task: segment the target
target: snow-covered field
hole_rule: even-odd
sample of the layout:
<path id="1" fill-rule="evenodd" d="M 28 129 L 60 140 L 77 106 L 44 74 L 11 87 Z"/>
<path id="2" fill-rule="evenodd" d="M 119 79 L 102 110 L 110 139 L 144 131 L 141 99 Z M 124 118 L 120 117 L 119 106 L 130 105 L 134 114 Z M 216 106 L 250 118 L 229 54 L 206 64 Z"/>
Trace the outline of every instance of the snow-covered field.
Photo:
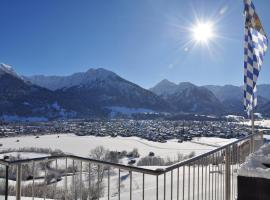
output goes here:
<path id="1" fill-rule="evenodd" d="M 270 120 L 268 119 L 264 119 L 260 120 L 255 120 L 254 124 L 260 126 L 267 128 L 270 128 Z M 242 122 L 239 123 L 242 124 L 243 124 L 251 126 L 251 121 L 249 120 Z"/>
<path id="2" fill-rule="evenodd" d="M 6 153 L 0 154 L 0 159 L 3 159 L 5 155 L 6 156 L 9 156 L 16 157 L 20 155 L 22 159 L 23 157 L 24 159 L 31 158 L 35 158 L 49 156 L 49 154 L 39 153 L 23 152 L 9 152 L 11 153 Z"/>
<path id="3" fill-rule="evenodd" d="M 171 159 L 175 159 L 178 153 L 187 154 L 194 151 L 197 155 L 211 150 L 231 142 L 236 139 L 206 138 L 195 138 L 191 141 L 187 142 L 179 143 L 175 140 L 171 140 L 166 143 L 159 143 L 150 141 L 136 137 L 131 137 L 127 138 L 123 137 L 106 137 L 84 136 L 78 136 L 71 134 L 61 134 L 58 139 L 58 135 L 47 135 L 36 138 L 33 136 L 28 136 L 5 138 L 0 139 L 0 143 L 4 145 L 0 149 L 13 148 L 31 147 L 46 148 L 59 149 L 65 152 L 75 154 L 81 156 L 88 156 L 90 150 L 101 145 L 111 150 L 123 151 L 122 150 L 130 151 L 134 148 L 138 149 L 141 156 L 146 156 L 151 151 L 155 152 L 156 155 L 163 157 L 170 157 Z M 156 176 L 145 175 L 145 199 L 156 199 Z M 142 199 L 142 174 L 133 172 L 132 178 L 132 193 L 133 199 Z M 129 172 L 121 170 L 121 199 L 129 199 L 130 193 L 130 185 Z M 111 199 L 118 199 L 118 180 L 117 171 L 111 175 L 111 184 L 110 193 Z M 211 170 L 207 168 L 208 172 L 216 177 L 224 178 L 223 169 L 216 166 L 211 166 Z M 176 199 L 177 183 L 177 172 L 175 169 L 173 172 L 173 199 Z M 159 176 L 159 195 L 161 199 L 164 193 L 163 176 Z M 187 180 L 188 178 L 188 171 L 186 167 L 184 188 L 185 192 L 185 196 L 184 199 L 188 199 L 188 184 Z M 168 191 L 166 195 L 169 200 L 170 191 L 170 173 L 167 173 L 166 191 Z M 181 168 L 179 181 L 180 183 L 180 193 L 183 187 L 183 177 L 184 173 Z M 107 181 L 108 183 L 107 177 L 104 177 L 105 191 L 104 197 L 99 199 L 107 199 L 108 191 L 106 187 Z M 23 153 L 23 157 L 34 157 L 38 156 L 37 154 Z M 64 179 L 57 183 L 57 187 L 64 188 Z M 209 187 L 206 194 L 215 189 Z M 14 185 L 15 181 L 9 181 L 10 185 Z M 206 172 L 206 168 L 203 169 L 199 168 L 200 174 L 202 170 Z M 68 177 L 68 183 L 71 184 L 71 177 Z M 198 176 L 202 179 L 202 173 Z M 196 191 L 194 195 L 197 195 L 197 186 Z M 31 198 L 22 198 L 26 200 Z M 146 167 L 152 169 L 154 167 Z M 203 185 L 201 181 L 199 185 Z M 217 171 L 221 171 L 218 174 Z M 199 191 L 200 195 L 202 191 Z M 14 199 L 12 197 L 8 199 Z M 27 184 L 26 182 L 22 184 Z M 196 173 L 198 168 L 197 166 Z"/>
<path id="4" fill-rule="evenodd" d="M 178 153 L 187 154 L 193 151 L 198 155 L 201 154 L 228 143 L 234 141 L 234 139 L 208 138 L 194 138 L 193 141 L 189 141 L 181 143 L 178 143 L 177 140 L 170 140 L 166 143 L 162 143 L 154 142 L 143 139 L 136 137 L 106 137 L 84 136 L 78 136 L 71 134 L 61 134 L 58 139 L 58 135 L 50 135 L 40 136 L 40 138 L 36 138 L 32 136 L 13 137 L 0 139 L 0 143 L 4 145 L 0 149 L 12 148 L 35 147 L 40 148 L 44 148 L 59 149 L 67 153 L 73 154 L 84 157 L 88 156 L 90 151 L 98 146 L 103 146 L 108 149 L 112 150 L 121 151 L 123 150 L 130 151 L 134 148 L 138 149 L 141 156 L 145 156 L 149 154 L 150 151 L 154 152 L 157 156 L 165 157 L 169 157 L 172 159 L 176 159 Z"/>

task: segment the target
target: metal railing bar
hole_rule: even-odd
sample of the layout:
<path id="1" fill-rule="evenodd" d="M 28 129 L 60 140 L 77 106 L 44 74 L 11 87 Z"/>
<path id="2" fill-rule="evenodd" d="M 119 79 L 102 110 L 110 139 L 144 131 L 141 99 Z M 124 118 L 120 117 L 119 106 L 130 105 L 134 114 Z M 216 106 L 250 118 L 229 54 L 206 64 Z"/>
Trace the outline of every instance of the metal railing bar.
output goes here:
<path id="1" fill-rule="evenodd" d="M 204 188 L 203 186 L 204 182 L 204 162 L 205 158 L 203 158 L 201 164 L 201 171 L 202 175 L 201 188 L 201 199 L 203 200 L 204 195 L 203 194 L 204 189 L 203 191 Z"/>
<path id="2" fill-rule="evenodd" d="M 159 198 L 159 176 L 156 176 L 156 200 L 160 199 Z M 144 196 L 143 197 L 144 199 Z"/>
<path id="3" fill-rule="evenodd" d="M 120 172 L 121 174 L 120 170 L 119 168 L 118 173 L 118 200 L 122 199 L 120 197 L 120 187 L 121 181 L 121 177 L 120 174 L 121 176 Z"/>
<path id="4" fill-rule="evenodd" d="M 215 193 L 215 200 L 217 200 L 217 153 L 215 153 L 214 156 L 214 175 L 215 173 L 214 182 L 215 184 L 214 185 L 215 189 L 214 187 Z"/>
<path id="5" fill-rule="evenodd" d="M 183 166 L 183 182 L 182 186 L 183 190 L 182 195 L 183 193 L 183 198 L 182 199 L 184 200 L 185 196 L 185 166 Z"/>
<path id="6" fill-rule="evenodd" d="M 211 160 L 209 159 L 211 159 L 209 155 L 208 162 L 208 199 L 210 200 L 211 198 L 212 191 L 211 190 L 211 172 L 210 174 L 211 170 Z"/>
<path id="7" fill-rule="evenodd" d="M 44 162 L 44 200 L 46 199 L 46 197 L 47 191 L 46 193 L 47 185 L 47 164 L 48 163 Z"/>
<path id="8" fill-rule="evenodd" d="M 173 169 L 171 172 L 171 200 L 173 200 Z"/>
<path id="9" fill-rule="evenodd" d="M 9 173 L 9 167 L 7 164 L 5 174 L 5 200 L 8 200 L 8 189 L 9 185 L 8 187 Z"/>
<path id="10" fill-rule="evenodd" d="M 213 189 L 214 185 L 214 175 L 213 170 L 214 172 L 213 168 L 214 166 L 213 165 L 214 157 L 214 153 L 212 156 L 211 171 L 212 172 L 211 175 L 211 181 L 212 179 L 211 184 L 211 190 L 212 198 L 210 199 L 214 200 L 214 187 Z"/>
<path id="11" fill-rule="evenodd" d="M 199 173 L 200 169 L 200 161 L 199 163 L 200 159 L 197 164 L 197 170 L 198 174 L 197 179 L 197 199 L 199 200 L 199 195 L 200 181 L 200 171 Z"/>
<path id="12" fill-rule="evenodd" d="M 89 161 L 88 166 L 88 171 L 89 169 L 88 174 L 88 196 L 90 200 L 91 198 L 91 164 Z"/>
<path id="13" fill-rule="evenodd" d="M 195 169 L 196 165 L 195 167 L 196 163 L 193 163 L 193 178 L 192 182 L 193 180 L 193 184 L 192 188 L 193 194 L 192 193 L 193 200 L 195 200 Z"/>
<path id="14" fill-rule="evenodd" d="M 188 166 L 188 200 L 190 200 L 190 163 Z"/>
<path id="15" fill-rule="evenodd" d="M 22 166 L 20 163 L 18 166 L 17 164 L 17 168 L 16 181 L 16 200 L 21 200 L 21 187 L 22 171 Z"/>
<path id="16" fill-rule="evenodd" d="M 204 186 L 205 190 L 205 200 L 207 200 L 207 177 L 208 179 L 207 175 L 208 161 L 206 156 L 205 158 L 206 162 L 205 163 L 205 188 Z"/>
<path id="17" fill-rule="evenodd" d="M 76 172 L 75 174 L 75 162 L 76 161 L 72 160 L 72 173 L 73 171 L 72 180 L 72 186 L 74 196 L 76 193 L 75 176 Z"/>
<path id="18" fill-rule="evenodd" d="M 108 200 L 110 200 L 110 168 L 108 168 L 108 192 L 107 190 L 108 194 Z M 90 197 L 89 198 L 90 200 Z"/>
<path id="19" fill-rule="evenodd" d="M 177 200 L 179 200 L 179 184 L 180 186 L 179 181 L 179 175 L 180 177 L 179 172 L 179 168 L 177 168 Z"/>
<path id="20" fill-rule="evenodd" d="M 227 144 L 221 147 L 219 147 L 215 149 L 200 155 L 194 157 L 180 162 L 167 167 L 168 168 L 164 168 L 164 172 L 168 172 L 169 171 L 188 164 L 198 160 L 201 158 L 205 157 L 209 155 L 211 155 L 221 150 L 227 149 L 226 148 L 231 146 L 240 142 L 248 139 L 255 135 L 257 135 L 260 133 L 255 133 L 250 135 L 249 135 L 245 137 L 235 141 Z M 160 168 L 159 170 L 162 172 L 162 171 Z"/>
<path id="21" fill-rule="evenodd" d="M 63 184 L 65 184 L 64 189 L 64 194 L 65 200 L 67 200 L 67 172 L 68 162 L 66 157 L 65 162 L 65 171 L 66 175 L 65 176 L 65 181 L 64 179 L 65 183 Z"/>
<path id="22" fill-rule="evenodd" d="M 100 172 L 101 174 L 100 170 L 101 168 L 99 164 L 98 167 L 98 175 L 97 180 L 98 194 L 98 200 L 100 199 L 100 180 L 101 182 L 100 177 L 101 179 L 100 175 L 101 177 Z"/>
<path id="23" fill-rule="evenodd" d="M 145 175 L 143 172 L 143 177 L 142 181 L 143 179 L 142 188 L 142 199 L 144 200 L 145 196 Z"/>
<path id="24" fill-rule="evenodd" d="M 62 155 L 60 156 L 52 156 L 40 157 L 36 158 L 26 159 L 11 161 L 6 162 L 6 165 L 16 165 L 20 163 L 22 164 L 26 164 L 34 161 L 37 162 L 52 161 L 58 159 L 71 158 L 69 159 L 77 160 L 85 162 L 90 162 L 97 165 L 100 165 L 112 167 L 135 172 L 143 173 L 153 175 L 159 175 L 165 172 L 163 168 L 154 170 L 144 168 L 133 166 L 115 163 L 110 162 L 106 161 L 98 160 L 72 155 Z"/>
<path id="25" fill-rule="evenodd" d="M 82 177 L 83 165 L 82 160 L 80 163 L 80 179 L 79 177 L 80 185 L 80 200 L 82 200 L 83 195 L 82 192 L 82 183 L 83 185 L 82 181 Z"/>
<path id="26" fill-rule="evenodd" d="M 166 200 L 166 173 L 164 173 L 164 200 Z"/>
<path id="27" fill-rule="evenodd" d="M 220 153 L 219 151 L 217 154 L 218 158 L 217 159 L 217 199 L 219 200 L 220 198 L 220 179 L 219 181 L 220 177 L 220 164 L 219 166 L 220 162 L 219 164 L 220 160 L 220 156 L 221 158 Z"/>
<path id="28" fill-rule="evenodd" d="M 130 179 L 130 200 L 132 200 L 132 171 L 129 171 Z"/>
<path id="29" fill-rule="evenodd" d="M 55 199 L 57 198 L 55 198 L 57 183 L 57 179 L 56 175 L 54 175 L 55 181 L 53 191 L 53 195 Z M 57 160 L 57 158 L 55 161 L 55 166 L 56 172 L 58 167 Z"/>
<path id="30" fill-rule="evenodd" d="M 32 167 L 32 172 L 33 174 L 32 178 L 33 176 L 32 185 L 32 199 L 34 200 L 35 196 L 34 198 L 34 191 L 35 177 L 35 163 L 33 160 Z"/>

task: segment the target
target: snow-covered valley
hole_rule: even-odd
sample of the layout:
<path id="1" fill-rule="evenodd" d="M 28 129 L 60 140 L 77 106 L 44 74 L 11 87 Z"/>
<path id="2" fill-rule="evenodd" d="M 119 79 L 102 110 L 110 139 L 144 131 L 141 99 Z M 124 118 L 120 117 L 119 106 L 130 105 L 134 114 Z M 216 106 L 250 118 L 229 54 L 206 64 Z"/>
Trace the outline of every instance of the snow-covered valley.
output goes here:
<path id="1" fill-rule="evenodd" d="M 150 152 L 154 152 L 156 156 L 159 156 L 164 158 L 169 157 L 173 160 L 176 158 L 178 153 L 186 155 L 194 151 L 196 155 L 204 153 L 213 149 L 231 142 L 236 139 L 225 139 L 213 137 L 211 138 L 199 137 L 201 138 L 195 138 L 191 141 L 187 141 L 182 143 L 178 143 L 176 139 L 170 140 L 165 143 L 161 143 L 150 141 L 136 137 L 106 137 L 84 136 L 78 136 L 71 134 L 61 134 L 59 135 L 45 135 L 38 138 L 34 136 L 25 136 L 17 137 L 1 138 L 0 143 L 4 146 L 0 147 L 0 151 L 4 149 L 12 148 L 14 149 L 34 147 L 39 148 L 44 148 L 59 149 L 66 153 L 86 157 L 88 156 L 90 151 L 98 146 L 103 146 L 107 149 L 114 151 L 131 151 L 135 148 L 137 148 L 141 156 L 147 156 Z"/>

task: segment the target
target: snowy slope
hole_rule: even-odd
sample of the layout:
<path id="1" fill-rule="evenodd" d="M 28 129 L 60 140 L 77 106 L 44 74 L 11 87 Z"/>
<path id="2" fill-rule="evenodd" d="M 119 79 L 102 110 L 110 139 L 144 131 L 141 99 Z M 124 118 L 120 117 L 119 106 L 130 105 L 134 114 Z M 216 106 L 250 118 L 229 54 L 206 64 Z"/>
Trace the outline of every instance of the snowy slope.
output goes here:
<path id="1" fill-rule="evenodd" d="M 34 84 L 51 90 L 55 90 L 65 88 L 69 88 L 75 86 L 85 85 L 89 85 L 93 82 L 97 80 L 105 81 L 106 80 L 110 78 L 114 78 L 118 76 L 114 73 L 109 71 L 102 68 L 97 68 L 99 69 L 89 69 L 88 71 L 84 72 L 75 73 L 71 75 L 67 76 L 50 76 L 38 75 L 27 77 L 26 78 Z"/>
<path id="2" fill-rule="evenodd" d="M 17 78 L 20 78 L 21 80 L 21 78 L 15 71 L 12 67 L 6 64 L 2 63 L 0 63 L 0 76 L 5 74 L 9 74 Z"/>

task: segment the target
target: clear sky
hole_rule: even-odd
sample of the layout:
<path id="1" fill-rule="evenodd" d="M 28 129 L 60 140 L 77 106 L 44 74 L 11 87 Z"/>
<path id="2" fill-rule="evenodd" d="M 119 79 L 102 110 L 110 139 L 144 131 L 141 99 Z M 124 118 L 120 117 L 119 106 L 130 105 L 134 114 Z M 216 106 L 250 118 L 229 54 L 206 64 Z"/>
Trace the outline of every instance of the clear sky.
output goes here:
<path id="1" fill-rule="evenodd" d="M 48 75 L 67 75 L 92 68 L 102 67 L 110 70 L 129 80 L 146 88 L 150 87 L 165 78 L 175 82 L 189 81 L 199 85 L 212 84 L 229 84 L 242 85 L 243 79 L 243 0 L 78 0 L 0 0 L 0 62 L 11 65 L 19 73 L 25 75 L 43 74 Z M 197 21 L 213 23 L 214 36 L 209 42 L 196 44 L 192 33 L 189 29 L 195 25 Z M 253 0 L 266 32 L 270 33 L 270 0 Z M 270 83 L 270 51 L 268 51 L 265 60 L 259 79 L 259 83 Z"/>

